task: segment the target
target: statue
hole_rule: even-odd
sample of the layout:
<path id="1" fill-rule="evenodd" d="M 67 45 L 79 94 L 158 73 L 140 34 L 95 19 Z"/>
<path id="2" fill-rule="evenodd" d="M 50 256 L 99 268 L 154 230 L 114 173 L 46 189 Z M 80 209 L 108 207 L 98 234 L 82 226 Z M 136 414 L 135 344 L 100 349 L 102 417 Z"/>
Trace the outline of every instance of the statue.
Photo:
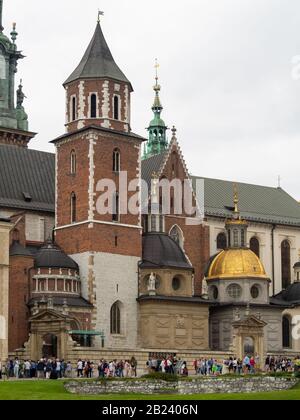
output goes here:
<path id="1" fill-rule="evenodd" d="M 156 280 L 156 275 L 152 272 L 149 278 L 148 283 L 148 290 L 150 295 L 154 295 L 156 294 L 155 290 L 156 292 L 156 284 L 157 278 Z"/>
<path id="2" fill-rule="evenodd" d="M 202 282 L 202 296 L 204 299 L 208 299 L 208 287 L 206 279 L 204 278 Z"/>
<path id="3" fill-rule="evenodd" d="M 23 91 L 22 88 L 23 88 L 22 84 L 22 80 L 21 79 L 20 84 L 16 93 L 17 95 L 17 108 L 22 108 L 24 100 L 26 97 L 26 96 Z"/>

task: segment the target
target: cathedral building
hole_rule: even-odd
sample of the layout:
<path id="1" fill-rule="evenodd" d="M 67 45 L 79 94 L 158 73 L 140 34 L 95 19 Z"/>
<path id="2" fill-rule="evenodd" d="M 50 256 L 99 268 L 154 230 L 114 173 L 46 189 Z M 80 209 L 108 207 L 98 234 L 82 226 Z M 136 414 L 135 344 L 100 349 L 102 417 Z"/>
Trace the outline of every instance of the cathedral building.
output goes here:
<path id="1" fill-rule="evenodd" d="M 146 359 L 150 352 L 171 352 L 180 355 L 219 352 L 229 355 L 257 354 L 262 358 L 267 353 L 294 352 L 300 350 L 298 342 L 292 339 L 291 331 L 293 316 L 299 314 L 300 306 L 300 205 L 280 188 L 272 188 L 201 178 L 204 190 L 203 200 L 197 196 L 196 185 L 199 178 L 190 175 L 174 126 L 169 140 L 167 126 L 162 118 L 161 87 L 156 73 L 154 89 L 153 118 L 149 124 L 147 139 L 133 132 L 131 126 L 131 106 L 132 84 L 116 64 L 98 21 L 91 41 L 79 64 L 64 83 L 66 98 L 66 121 L 64 134 L 54 140 L 55 154 L 40 152 L 27 147 L 35 134 L 29 131 L 22 83 L 15 89 L 16 64 L 23 56 L 16 46 L 17 33 L 14 25 L 10 39 L 4 35 L 1 23 L 0 44 L 0 291 L 0 356 L 4 360 L 9 354 L 32 359 L 55 356 L 72 360 L 92 354 L 94 358 L 138 353 Z M 205 207 L 202 219 L 197 212 L 177 211 L 175 188 L 170 188 L 169 211 L 164 211 L 165 196 L 161 181 L 175 182 L 192 196 L 191 203 L 195 209 Z M 127 192 L 126 201 L 136 202 L 136 212 L 124 211 L 124 187 Z M 111 212 L 103 212 L 102 202 L 111 204 Z M 132 188 L 131 180 L 137 180 L 136 189 Z M 108 179 L 113 187 L 102 184 Z M 2 1 L 0 14 L 2 23 Z"/>

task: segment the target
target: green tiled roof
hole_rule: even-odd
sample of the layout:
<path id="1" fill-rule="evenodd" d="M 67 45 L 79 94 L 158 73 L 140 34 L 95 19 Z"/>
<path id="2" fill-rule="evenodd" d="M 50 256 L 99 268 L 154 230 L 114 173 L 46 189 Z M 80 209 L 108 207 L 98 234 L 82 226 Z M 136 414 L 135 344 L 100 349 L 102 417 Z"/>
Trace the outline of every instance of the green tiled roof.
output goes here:
<path id="1" fill-rule="evenodd" d="M 300 204 L 286 192 L 282 188 L 278 188 L 242 183 L 236 183 L 239 195 L 239 207 L 242 217 L 249 221 L 270 223 L 296 226 L 300 226 Z M 192 177 L 194 185 L 197 178 L 204 179 L 204 190 L 205 212 L 206 216 L 213 216 L 225 218 L 232 215 L 231 209 L 233 205 L 233 182 L 208 178 Z"/>

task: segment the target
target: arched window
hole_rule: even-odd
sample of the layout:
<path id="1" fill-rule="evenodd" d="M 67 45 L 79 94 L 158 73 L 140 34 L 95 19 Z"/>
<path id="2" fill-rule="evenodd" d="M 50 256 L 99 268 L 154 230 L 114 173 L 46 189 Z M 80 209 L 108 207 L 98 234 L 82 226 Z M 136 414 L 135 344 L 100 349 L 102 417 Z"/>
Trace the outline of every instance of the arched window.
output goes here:
<path id="1" fill-rule="evenodd" d="M 283 343 L 283 348 L 291 348 L 291 324 L 290 319 L 288 316 L 284 316 L 282 321 L 282 325 Z"/>
<path id="2" fill-rule="evenodd" d="M 76 199 L 76 194 L 73 192 L 71 195 L 71 201 L 70 199 L 71 205 L 71 223 L 75 223 L 76 221 L 76 204 L 77 206 Z"/>
<path id="3" fill-rule="evenodd" d="M 121 157 L 120 152 L 118 149 L 115 149 L 113 153 L 113 172 L 120 172 L 120 161 Z"/>
<path id="4" fill-rule="evenodd" d="M 282 279 L 282 288 L 285 289 L 291 284 L 291 263 L 290 246 L 289 241 L 286 240 L 282 242 L 281 247 L 281 259 Z"/>
<path id="5" fill-rule="evenodd" d="M 174 225 L 170 231 L 169 235 L 181 248 L 182 250 L 184 246 L 184 240 L 183 233 L 182 231 L 178 225 Z"/>
<path id="6" fill-rule="evenodd" d="M 238 230 L 236 229 L 234 229 L 233 234 L 234 247 L 238 247 Z"/>
<path id="7" fill-rule="evenodd" d="M 113 201 L 113 212 L 112 219 L 114 222 L 118 222 L 120 219 L 120 211 L 119 198 L 119 194 L 118 192 L 114 194 Z"/>
<path id="8" fill-rule="evenodd" d="M 76 174 L 76 154 L 74 150 L 72 150 L 70 157 L 71 174 Z"/>
<path id="9" fill-rule="evenodd" d="M 224 250 L 227 248 L 227 241 L 226 234 L 224 233 L 219 233 L 217 237 L 217 249 Z"/>
<path id="10" fill-rule="evenodd" d="M 119 98 L 116 94 L 114 97 L 114 104 L 113 108 L 114 114 L 114 118 L 115 120 L 119 120 L 120 116 L 119 115 L 120 113 L 119 108 L 120 100 L 119 102 Z"/>
<path id="11" fill-rule="evenodd" d="M 71 120 L 74 121 L 76 120 L 77 109 L 76 108 L 76 98 L 77 97 L 73 96 L 71 102 Z"/>
<path id="12" fill-rule="evenodd" d="M 121 312 L 119 302 L 116 302 L 111 308 L 110 318 L 111 328 L 111 334 L 121 334 Z"/>
<path id="13" fill-rule="evenodd" d="M 258 256 L 256 257 L 260 257 L 260 245 L 259 241 L 256 237 L 252 237 L 250 240 L 250 249 Z"/>
<path id="14" fill-rule="evenodd" d="M 90 97 L 90 117 L 92 118 L 96 118 L 97 116 L 97 98 L 96 94 L 92 94 Z"/>

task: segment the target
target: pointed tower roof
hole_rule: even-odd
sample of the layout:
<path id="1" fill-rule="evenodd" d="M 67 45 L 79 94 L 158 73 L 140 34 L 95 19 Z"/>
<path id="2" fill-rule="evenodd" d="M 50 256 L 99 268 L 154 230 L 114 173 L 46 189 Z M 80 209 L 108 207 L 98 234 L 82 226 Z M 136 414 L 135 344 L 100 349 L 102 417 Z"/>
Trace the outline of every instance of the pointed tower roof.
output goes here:
<path id="1" fill-rule="evenodd" d="M 79 79 L 109 78 L 130 84 L 131 90 L 132 88 L 131 83 L 120 69 L 115 62 L 110 50 L 104 37 L 99 21 L 98 21 L 94 35 L 79 65 L 65 82 L 64 85 L 65 85 Z"/>

